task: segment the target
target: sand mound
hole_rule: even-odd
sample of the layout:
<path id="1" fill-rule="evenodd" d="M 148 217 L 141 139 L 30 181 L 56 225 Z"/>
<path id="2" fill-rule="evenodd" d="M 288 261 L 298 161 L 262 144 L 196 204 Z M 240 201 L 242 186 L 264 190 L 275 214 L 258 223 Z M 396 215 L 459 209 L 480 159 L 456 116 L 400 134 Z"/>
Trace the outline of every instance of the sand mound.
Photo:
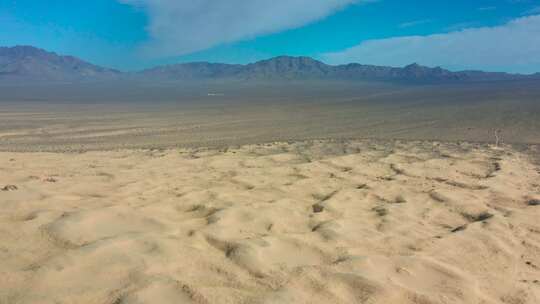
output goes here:
<path id="1" fill-rule="evenodd" d="M 350 303 L 540 303 L 540 206 L 540 172 L 525 152 L 463 143 L 352 141 L 342 142 L 314 141 L 247 146 L 218 150 L 161 150 L 94 152 L 79 154 L 27 153 L 0 153 L 0 271 L 0 303 Z"/>

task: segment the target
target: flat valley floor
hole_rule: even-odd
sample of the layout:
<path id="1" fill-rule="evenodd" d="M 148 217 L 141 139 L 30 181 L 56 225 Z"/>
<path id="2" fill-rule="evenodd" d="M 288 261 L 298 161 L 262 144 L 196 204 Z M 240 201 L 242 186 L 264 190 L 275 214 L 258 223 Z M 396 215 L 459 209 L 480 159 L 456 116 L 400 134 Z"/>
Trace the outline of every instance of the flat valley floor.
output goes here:
<path id="1" fill-rule="evenodd" d="M 94 303 L 98 304 L 175 303 L 479 303 L 535 304 L 540 302 L 540 172 L 537 164 L 538 146 L 519 147 L 427 141 L 339 140 L 312 140 L 247 145 L 225 148 L 187 148 L 90 151 L 82 153 L 0 152 L 0 303 Z"/>
<path id="2" fill-rule="evenodd" d="M 56 87 L 0 87 L 0 151 L 80 151 L 130 148 L 221 147 L 279 141 L 291 141 L 315 139 L 360 138 L 487 142 L 495 143 L 494 133 L 499 130 L 502 143 L 540 144 L 540 81 L 529 83 L 488 83 L 453 85 L 411 85 L 364 83 L 332 83 L 235 85 L 215 83 L 192 85 L 145 86 L 133 85 L 125 87 L 98 85 L 79 88 L 68 85 Z"/>

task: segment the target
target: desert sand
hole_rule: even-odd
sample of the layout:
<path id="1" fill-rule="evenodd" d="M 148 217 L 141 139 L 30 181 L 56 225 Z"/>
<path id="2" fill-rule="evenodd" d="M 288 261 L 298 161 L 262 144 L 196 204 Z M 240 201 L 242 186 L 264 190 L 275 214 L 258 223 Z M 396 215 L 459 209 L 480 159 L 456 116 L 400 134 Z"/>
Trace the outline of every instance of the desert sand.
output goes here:
<path id="1" fill-rule="evenodd" d="M 0 303 L 94 303 L 98 304 L 177 303 L 513 303 L 540 303 L 540 172 L 534 157 L 539 148 L 534 146 L 519 150 L 508 146 L 497 148 L 484 144 L 372 140 L 316 141 L 248 145 L 225 149 L 186 149 L 94 151 L 82 153 L 36 153 L 2 152 L 0 158 Z"/>

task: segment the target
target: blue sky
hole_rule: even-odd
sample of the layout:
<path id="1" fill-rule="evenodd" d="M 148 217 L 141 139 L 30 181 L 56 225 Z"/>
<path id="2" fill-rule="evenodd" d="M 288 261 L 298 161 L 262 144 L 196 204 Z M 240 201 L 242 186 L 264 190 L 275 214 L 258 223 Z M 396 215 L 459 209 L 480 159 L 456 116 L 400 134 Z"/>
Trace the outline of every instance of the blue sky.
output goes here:
<path id="1" fill-rule="evenodd" d="M 97 64 L 125 70 L 139 69 L 159 64 L 201 60 L 219 62 L 244 63 L 284 54 L 311 56 L 333 64 L 348 62 L 400 66 L 415 62 L 432 66 L 442 66 L 453 70 L 474 69 L 528 73 L 540 71 L 540 0 L 456 0 L 452 1 L 432 0 L 286 0 L 95 0 L 91 1 L 49 0 L 0 0 L 0 45 L 33 45 L 63 54 L 74 55 Z"/>

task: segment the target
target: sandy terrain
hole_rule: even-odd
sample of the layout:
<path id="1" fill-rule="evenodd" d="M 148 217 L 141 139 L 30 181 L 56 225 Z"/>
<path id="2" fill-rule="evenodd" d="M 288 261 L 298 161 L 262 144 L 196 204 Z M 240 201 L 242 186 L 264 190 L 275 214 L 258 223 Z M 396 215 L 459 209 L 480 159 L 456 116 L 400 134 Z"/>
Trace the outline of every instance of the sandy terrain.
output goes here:
<path id="1" fill-rule="evenodd" d="M 218 150 L 204 149 L 135 150 L 76 153 L 0 153 L 0 303 L 91 303 L 104 304 L 157 303 L 501 303 L 540 303 L 540 172 L 530 156 L 539 151 L 537 146 L 520 151 L 507 147 L 498 150 L 485 145 L 424 142 L 365 141 L 323 141 L 254 145 Z"/>

